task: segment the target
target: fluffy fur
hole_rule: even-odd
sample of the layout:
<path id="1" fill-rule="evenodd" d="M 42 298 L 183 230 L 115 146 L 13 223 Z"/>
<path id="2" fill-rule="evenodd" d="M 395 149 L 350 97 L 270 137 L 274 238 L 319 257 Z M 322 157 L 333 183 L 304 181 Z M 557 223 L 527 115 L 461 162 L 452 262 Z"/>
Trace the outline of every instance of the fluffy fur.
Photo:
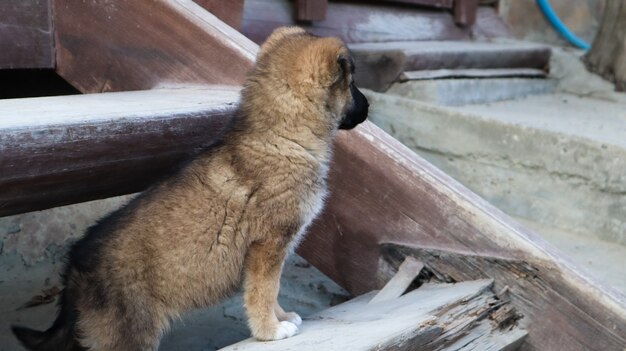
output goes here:
<path id="1" fill-rule="evenodd" d="M 61 296 L 59 314 L 51 328 L 42 332 L 14 326 L 14 333 L 29 350 L 156 350 L 170 320 L 185 311 L 214 304 L 235 291 L 243 280 L 245 306 L 252 334 L 259 340 L 273 340 L 293 336 L 302 320 L 296 313 L 284 311 L 276 301 L 284 258 L 322 208 L 327 191 L 325 179 L 327 174 L 333 138 L 339 128 L 350 129 L 367 117 L 367 101 L 352 82 L 353 63 L 344 44 L 336 38 L 316 38 L 297 28 L 280 28 L 262 46 L 255 66 L 250 73 L 241 95 L 241 103 L 233 125 L 217 145 L 201 153 L 173 177 L 153 186 L 126 206 L 101 221 L 72 247 L 64 279 L 65 288 Z"/>

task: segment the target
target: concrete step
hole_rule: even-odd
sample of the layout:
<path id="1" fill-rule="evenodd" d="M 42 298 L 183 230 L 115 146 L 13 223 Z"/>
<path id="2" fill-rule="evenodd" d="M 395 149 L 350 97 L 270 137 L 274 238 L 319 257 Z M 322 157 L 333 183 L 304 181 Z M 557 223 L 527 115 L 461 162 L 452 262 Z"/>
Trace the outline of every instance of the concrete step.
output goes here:
<path id="1" fill-rule="evenodd" d="M 388 94 L 370 93 L 371 120 L 395 137 L 480 195 L 509 214 L 582 235 L 626 245 L 626 104 L 579 97 L 567 94 L 532 95 L 522 99 L 458 107 L 438 106 Z"/>
<path id="2" fill-rule="evenodd" d="M 556 80 L 546 79 L 522 78 L 485 78 L 481 79 L 446 79 L 424 80 L 413 80 L 394 84 L 388 89 L 387 93 L 438 105 L 451 106 L 458 106 L 517 99 L 533 95 L 549 94 L 555 91 L 557 84 Z"/>

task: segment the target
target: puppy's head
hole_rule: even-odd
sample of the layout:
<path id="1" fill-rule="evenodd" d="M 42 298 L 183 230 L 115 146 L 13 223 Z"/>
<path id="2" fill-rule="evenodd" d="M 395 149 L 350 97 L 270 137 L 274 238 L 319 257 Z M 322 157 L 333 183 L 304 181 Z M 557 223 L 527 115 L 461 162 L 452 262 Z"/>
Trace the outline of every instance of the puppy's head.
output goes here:
<path id="1" fill-rule="evenodd" d="M 263 77 L 272 81 L 271 85 L 275 90 L 277 96 L 286 90 L 305 105 L 313 106 L 319 110 L 321 116 L 329 118 L 333 128 L 346 129 L 352 129 L 367 118 L 369 104 L 366 98 L 358 89 L 353 81 L 354 63 L 347 48 L 342 41 L 336 38 L 321 38 L 306 33 L 303 29 L 295 27 L 283 27 L 275 30 L 261 47 L 257 58 L 256 73 L 257 78 Z"/>

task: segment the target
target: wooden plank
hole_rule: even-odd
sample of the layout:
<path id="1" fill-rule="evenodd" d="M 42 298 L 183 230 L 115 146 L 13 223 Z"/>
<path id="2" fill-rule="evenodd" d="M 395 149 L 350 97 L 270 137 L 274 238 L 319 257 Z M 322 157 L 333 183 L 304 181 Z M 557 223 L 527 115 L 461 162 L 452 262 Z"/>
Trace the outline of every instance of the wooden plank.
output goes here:
<path id="1" fill-rule="evenodd" d="M 206 10 L 210 12 L 222 21 L 235 29 L 239 29 L 240 27 L 243 14 L 244 0 L 231 0 L 227 1 L 219 0 L 195 0 L 193 1 Z"/>
<path id="2" fill-rule="evenodd" d="M 257 50 L 256 46 L 242 35 L 190 0 L 168 0 L 149 2 L 116 0 L 106 1 L 87 1 L 55 0 L 54 5 L 55 35 L 57 48 L 57 73 L 84 93 L 149 89 L 165 82 L 172 82 L 234 85 L 243 83 L 246 73 L 251 66 Z"/>
<path id="3" fill-rule="evenodd" d="M 455 0 L 454 7 L 454 15 L 455 23 L 462 26 L 471 26 L 475 24 L 478 5 L 479 0 Z"/>
<path id="4" fill-rule="evenodd" d="M 492 323 L 488 318 L 481 322 L 463 337 L 458 340 L 453 344 L 445 347 L 440 351 L 512 351 L 520 349 L 528 334 L 528 332 L 522 329 L 505 330 L 499 329 L 494 330 Z"/>
<path id="5" fill-rule="evenodd" d="M 328 0 L 296 0 L 296 21 L 323 21 L 326 17 L 326 13 L 328 4 Z"/>
<path id="6" fill-rule="evenodd" d="M 428 6 L 438 8 L 442 8 L 449 9 L 453 8 L 453 0 L 381 0 L 381 2 L 397 3 L 415 5 Z"/>
<path id="7" fill-rule="evenodd" d="M 236 106 L 239 90 L 220 87 L 206 87 L 193 89 L 169 89 L 148 91 L 5 100 L 0 106 L 0 216 L 48 208 L 67 204 L 140 191 L 175 167 L 201 145 L 210 143 L 217 137 L 228 121 Z"/>
<path id="8" fill-rule="evenodd" d="M 401 296 L 407 289 L 420 272 L 424 266 L 421 262 L 409 256 L 407 256 L 404 262 L 398 267 L 397 272 L 390 280 L 369 302 L 371 304 L 395 299 Z"/>
<path id="9" fill-rule="evenodd" d="M 435 70 L 407 71 L 402 73 L 397 81 L 423 80 L 455 78 L 510 78 L 514 77 L 535 78 L 546 78 L 547 74 L 544 70 L 529 68 L 500 68 L 496 69 L 441 69 Z"/>
<path id="10" fill-rule="evenodd" d="M 222 351 L 271 350 L 275 351 L 292 350 L 313 351 L 320 350 L 425 350 L 441 350 L 461 337 L 496 309 L 491 303 L 495 300 L 493 294 L 489 290 L 491 283 L 490 279 L 454 284 L 427 284 L 399 298 L 380 302 L 375 304 L 367 304 L 373 293 L 367 294 L 304 319 L 298 335 L 283 340 L 271 342 L 260 342 L 249 339 L 222 349 Z"/>
<path id="11" fill-rule="evenodd" d="M 385 242 L 408 243 L 413 246 L 444 249 L 448 251 L 473 253 L 473 255 L 499 257 L 510 260 L 541 262 L 550 272 L 551 280 L 547 283 L 558 287 L 560 295 L 569 302 L 564 304 L 565 310 L 546 309 L 529 318 L 540 326 L 530 332 L 524 347 L 529 350 L 578 350 L 589 349 L 622 350 L 626 333 L 626 298 L 588 276 L 556 250 L 535 234 L 522 227 L 498 210 L 437 169 L 370 123 L 365 123 L 350 132 L 338 134 L 329 178 L 330 196 L 322 215 L 312 226 L 298 253 L 353 294 L 360 294 L 383 286 L 378 278 L 380 252 L 379 243 Z M 546 288 L 545 284 L 534 280 L 530 270 L 528 282 Z M 598 348 L 598 343 L 606 347 Z"/>
<path id="12" fill-rule="evenodd" d="M 550 50 L 547 46 L 533 43 L 520 43 L 461 42 L 449 41 L 413 41 L 409 42 L 357 43 L 349 45 L 358 68 L 355 75 L 355 81 L 364 87 L 377 91 L 385 91 L 392 83 L 398 79 L 402 72 L 409 71 L 456 69 L 506 69 L 517 68 L 541 70 L 547 70 L 549 66 Z"/>
<path id="13" fill-rule="evenodd" d="M 3 0 L 0 4 L 0 69 L 15 69 L 54 68 L 52 25 L 50 19 L 50 0 Z"/>
<path id="14" fill-rule="evenodd" d="M 467 40 L 474 38 L 506 37 L 511 34 L 505 23 L 501 21 L 493 8 L 489 7 L 479 8 L 476 25 L 471 28 L 459 28 L 454 22 L 453 17 L 449 12 L 415 7 L 399 6 L 384 3 L 342 2 L 329 2 L 325 20 L 311 23 L 298 23 L 293 19 L 294 4 L 287 0 L 245 0 L 241 32 L 256 43 L 262 43 L 276 27 L 297 24 L 319 36 L 338 36 L 347 43 L 422 40 Z"/>
<path id="15" fill-rule="evenodd" d="M 626 335 L 613 332 L 611 328 L 604 327 L 589 319 L 586 313 L 580 311 L 576 302 L 582 298 L 561 280 L 558 271 L 553 262 L 511 260 L 499 258 L 389 244 L 382 246 L 383 256 L 392 262 L 392 266 L 399 266 L 409 256 L 423 261 L 427 269 L 439 279 L 447 281 L 458 281 L 488 277 L 494 278 L 496 291 L 506 289 L 506 298 L 511 300 L 513 304 L 526 318 L 521 323 L 533 337 L 542 333 L 549 328 L 552 335 L 557 335 L 561 338 L 578 337 L 585 349 L 618 350 L 626 344 Z M 560 341 L 553 340 L 542 345 L 545 349 L 558 347 Z M 564 320 L 565 316 L 569 319 L 580 319 L 574 323 Z M 583 335 L 579 329 L 583 324 L 586 328 Z M 622 327 L 626 326 L 626 319 L 621 318 Z M 600 339 L 597 335 L 603 335 Z M 565 350 L 570 348 L 563 346 Z"/>

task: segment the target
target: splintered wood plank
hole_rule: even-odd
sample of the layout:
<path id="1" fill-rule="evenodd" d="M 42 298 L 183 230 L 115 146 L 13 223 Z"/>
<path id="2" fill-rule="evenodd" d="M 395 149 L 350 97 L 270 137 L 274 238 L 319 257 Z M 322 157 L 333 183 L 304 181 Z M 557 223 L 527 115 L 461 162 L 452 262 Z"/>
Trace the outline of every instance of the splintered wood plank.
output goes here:
<path id="1" fill-rule="evenodd" d="M 559 252 L 535 234 L 522 227 L 500 211 L 434 167 L 400 143 L 370 123 L 364 123 L 352 131 L 338 133 L 329 176 L 330 195 L 322 215 L 312 225 L 307 236 L 298 249 L 298 253 L 332 279 L 355 295 L 381 288 L 379 276 L 380 243 L 389 242 L 403 243 L 415 246 L 527 262 L 540 269 L 549 279 L 534 279 L 536 270 L 516 272 L 526 286 L 550 291 L 535 309 L 523 319 L 535 323 L 524 344 L 526 350 L 577 350 L 594 349 L 623 351 L 626 333 L 626 298 L 584 273 Z M 504 287 L 498 283 L 498 275 L 489 273 L 481 276 L 496 278 L 497 292 Z M 466 267 L 466 274 L 474 272 L 471 267 Z M 530 302 L 536 297 L 528 296 Z M 447 260 L 440 259 L 442 265 Z"/>
<path id="2" fill-rule="evenodd" d="M 364 87 L 377 91 L 384 91 L 406 71 L 425 71 L 471 69 L 529 69 L 546 71 L 549 65 L 550 49 L 544 45 L 531 43 L 509 43 L 434 41 L 411 41 L 409 42 L 356 43 L 349 46 L 353 54 L 358 68 L 355 75 L 355 81 Z"/>
<path id="3" fill-rule="evenodd" d="M 554 263 L 536 262 L 531 260 L 521 261 L 428 249 L 391 244 L 387 244 L 382 247 L 383 257 L 392 262 L 392 266 L 399 266 L 409 256 L 424 262 L 427 269 L 441 280 L 456 281 L 489 277 L 495 280 L 495 291 L 505 290 L 508 298 L 529 323 L 522 323 L 531 335 L 542 334 L 548 328 L 561 337 L 578 337 L 584 345 L 583 349 L 619 350 L 620 346 L 626 345 L 626 335 L 614 334 L 611 326 L 603 326 L 598 324 L 585 313 L 581 313 L 577 301 L 582 298 L 564 283 L 559 281 L 560 276 L 554 268 Z M 554 340 L 544 342 L 544 349 L 555 349 L 562 342 Z M 626 319 L 618 320 L 622 327 L 626 326 Z M 584 332 L 577 329 L 585 325 Z"/>
<path id="4" fill-rule="evenodd" d="M 411 257 L 407 257 L 403 263 L 399 267 L 397 272 L 385 286 L 371 299 L 369 303 L 378 303 L 384 301 L 395 299 L 403 294 L 413 281 L 417 277 L 424 266 L 421 262 Z"/>
<path id="5" fill-rule="evenodd" d="M 511 330 L 505 329 L 494 329 L 492 323 L 489 319 L 485 319 L 464 336 L 452 344 L 441 349 L 440 351 L 512 351 L 520 348 L 528 334 L 525 330 L 517 328 Z"/>
<path id="6" fill-rule="evenodd" d="M 50 0 L 1 0 L 0 5 L 0 69 L 17 69 L 54 68 L 53 40 L 50 13 Z"/>
<path id="7" fill-rule="evenodd" d="M 226 125 L 236 107 L 238 92 L 237 88 L 215 87 L 175 89 L 4 100 L 0 106 L 0 216 L 140 191 L 194 153 L 199 146 L 210 144 Z"/>
<path id="8" fill-rule="evenodd" d="M 256 45 L 191 0 L 131 1 L 121 0 L 95 1 L 54 0 L 55 37 L 57 52 L 57 73 L 83 93 L 150 89 L 165 82 L 239 85 L 243 83 L 247 71 L 251 68 L 257 49 Z"/>
<path id="9" fill-rule="evenodd" d="M 299 25 L 316 35 L 327 36 L 337 36 L 349 43 L 358 42 L 373 42 L 407 40 L 468 40 L 472 38 L 481 38 L 504 37 L 510 35 L 507 25 L 499 18 L 493 7 L 483 7 L 478 10 L 476 24 L 471 29 L 458 27 L 454 22 L 452 14 L 446 11 L 435 11 L 431 9 L 420 7 L 396 6 L 388 3 L 340 2 L 328 2 L 325 20 L 308 23 L 297 23 L 293 17 L 295 2 L 287 0 L 245 0 L 241 32 L 257 43 L 262 43 L 276 27 L 287 25 Z M 439 1 L 420 1 L 421 2 L 439 3 Z M 440 1 L 446 5 L 452 2 Z"/>
<path id="10" fill-rule="evenodd" d="M 261 342 L 249 339 L 222 349 L 222 351 L 271 350 L 275 351 L 290 350 L 306 351 L 329 350 L 437 350 L 461 337 L 492 310 L 493 293 L 490 292 L 492 280 L 480 280 L 453 284 L 427 284 L 401 297 L 372 304 L 367 304 L 375 293 L 370 293 L 306 318 L 297 335 L 283 340 L 271 342 Z"/>

